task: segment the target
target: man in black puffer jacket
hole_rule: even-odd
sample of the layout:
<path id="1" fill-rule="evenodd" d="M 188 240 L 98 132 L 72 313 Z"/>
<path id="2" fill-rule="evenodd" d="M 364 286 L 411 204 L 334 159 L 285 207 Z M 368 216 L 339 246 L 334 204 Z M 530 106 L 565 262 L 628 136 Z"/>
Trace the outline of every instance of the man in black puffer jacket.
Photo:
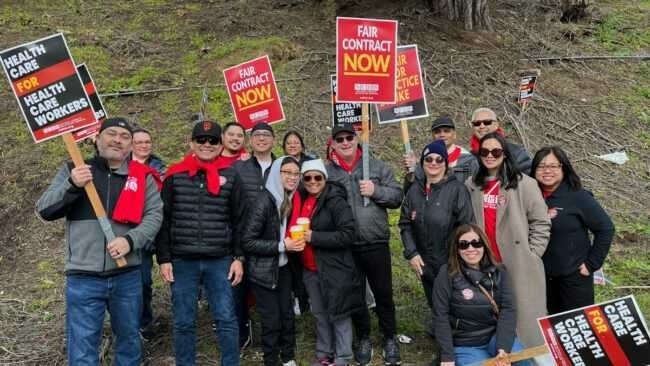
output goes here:
<path id="1" fill-rule="evenodd" d="M 239 365 L 238 325 L 235 310 L 235 302 L 232 287 L 239 283 L 243 274 L 243 253 L 239 247 L 237 223 L 241 222 L 242 208 L 241 183 L 237 174 L 232 168 L 219 166 L 217 158 L 221 150 L 221 127 L 216 123 L 204 121 L 196 124 L 192 132 L 191 153 L 181 162 L 169 168 L 162 190 L 164 206 L 162 227 L 157 238 L 157 258 L 163 280 L 171 284 L 174 325 L 174 344 L 177 365 L 192 365 L 196 363 L 196 314 L 200 283 L 204 284 L 211 312 L 218 327 L 217 333 L 221 351 L 221 365 Z"/>

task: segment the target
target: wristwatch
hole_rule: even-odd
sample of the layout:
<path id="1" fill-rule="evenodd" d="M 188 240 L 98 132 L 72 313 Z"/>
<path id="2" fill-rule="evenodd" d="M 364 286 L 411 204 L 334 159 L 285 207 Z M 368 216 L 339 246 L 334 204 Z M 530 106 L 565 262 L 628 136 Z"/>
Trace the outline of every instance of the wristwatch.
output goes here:
<path id="1" fill-rule="evenodd" d="M 245 263 L 245 256 L 234 256 L 233 259 L 236 260 L 240 261 L 241 263 Z"/>

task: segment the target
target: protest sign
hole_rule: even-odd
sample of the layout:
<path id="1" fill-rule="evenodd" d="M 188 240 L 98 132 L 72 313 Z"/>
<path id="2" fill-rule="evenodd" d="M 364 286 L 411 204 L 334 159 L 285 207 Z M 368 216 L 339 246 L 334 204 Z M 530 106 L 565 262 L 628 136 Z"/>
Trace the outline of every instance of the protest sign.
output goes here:
<path id="1" fill-rule="evenodd" d="M 96 90 L 96 87 L 92 78 L 85 64 L 77 65 L 77 70 L 86 92 L 90 100 L 93 111 L 97 120 L 97 123 L 74 132 L 73 133 L 74 140 L 77 142 L 97 134 L 101 126 L 101 124 L 107 116 L 106 112 Z"/>
<path id="2" fill-rule="evenodd" d="M 35 142 L 40 142 L 96 123 L 96 119 L 88 97 L 84 89 L 64 38 L 62 34 L 57 34 L 8 49 L 0 52 L 0 61 L 10 83 L 15 96 Z"/>
<path id="3" fill-rule="evenodd" d="M 361 131 L 362 127 L 362 108 L 361 103 L 336 103 L 337 87 L 336 75 L 331 75 L 332 110 L 332 127 L 350 124 L 353 126 L 356 131 Z"/>
<path id="4" fill-rule="evenodd" d="M 380 124 L 393 122 L 397 122 L 411 119 L 427 117 L 429 115 L 424 88 L 421 68 L 418 53 L 417 45 L 406 45 L 397 47 L 397 61 L 396 82 L 397 102 L 392 104 L 376 104 L 376 110 Z"/>
<path id="5" fill-rule="evenodd" d="M 396 103 L 395 77 L 396 67 L 397 21 L 389 20 L 337 17 L 337 69 L 336 73 L 338 84 L 337 102 L 346 103 L 363 102 L 370 103 Z"/>
<path id="6" fill-rule="evenodd" d="M 633 296 L 625 297 L 537 319 L 546 342 L 557 365 L 562 366 L 576 365 L 593 366 L 608 365 L 625 366 L 650 364 L 650 346 L 648 330 L 643 317 Z"/>
<path id="7" fill-rule="evenodd" d="M 285 117 L 277 87 L 273 74 L 269 58 L 266 55 L 223 70 L 227 89 L 236 120 L 248 130 L 258 123 L 264 122 L 270 124 L 283 121 Z"/>

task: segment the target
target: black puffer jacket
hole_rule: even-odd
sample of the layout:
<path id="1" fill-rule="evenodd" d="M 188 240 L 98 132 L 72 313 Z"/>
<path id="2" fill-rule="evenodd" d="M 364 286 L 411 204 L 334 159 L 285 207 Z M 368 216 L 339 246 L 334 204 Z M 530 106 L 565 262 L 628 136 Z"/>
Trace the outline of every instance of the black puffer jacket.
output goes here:
<path id="1" fill-rule="evenodd" d="M 474 222 L 474 218 L 470 195 L 464 184 L 457 180 L 456 175 L 452 175 L 447 178 L 430 186 L 430 192 L 426 194 L 425 179 L 416 179 L 415 183 L 411 185 L 402 204 L 399 226 L 404 249 L 404 257 L 408 260 L 417 255 L 421 256 L 425 264 L 423 276 L 429 281 L 434 281 L 440 267 L 448 261 L 448 238 L 455 228 L 463 224 Z"/>
<path id="2" fill-rule="evenodd" d="M 310 243 L 313 248 L 323 297 L 327 299 L 328 313 L 331 321 L 336 321 L 358 311 L 363 308 L 361 275 L 356 268 L 350 248 L 355 238 L 355 226 L 351 208 L 345 199 L 347 195 L 344 186 L 334 182 L 328 182 L 325 189 L 319 197 L 311 219 L 312 239 Z M 306 192 L 301 192 L 302 196 L 306 198 Z"/>
<path id="3" fill-rule="evenodd" d="M 251 204 L 256 198 L 259 193 L 264 190 L 264 186 L 270 170 L 270 165 L 264 173 L 256 157 L 252 156 L 247 160 L 240 160 L 235 162 L 232 166 L 240 177 L 243 186 L 242 190 L 244 199 L 246 204 Z M 271 159 L 275 160 L 274 155 Z"/>
<path id="4" fill-rule="evenodd" d="M 503 267 L 491 266 L 480 271 L 463 267 L 463 273 L 449 276 L 447 266 L 443 264 L 435 281 L 433 290 L 434 320 L 435 333 L 441 349 L 441 362 L 447 362 L 454 361 L 454 346 L 479 346 L 487 344 L 496 331 L 496 348 L 510 352 L 514 341 L 516 330 L 516 312 L 511 284 L 507 273 Z M 489 300 L 479 289 L 478 282 L 491 294 L 499 309 L 499 315 L 497 319 Z"/>
<path id="5" fill-rule="evenodd" d="M 205 174 L 199 172 L 191 178 L 186 171 L 167 177 L 163 183 L 162 196 L 164 204 L 163 215 L 163 224 L 156 241 L 158 263 L 168 263 L 174 258 L 197 258 L 212 257 L 219 258 L 228 255 L 243 255 L 239 243 L 236 224 L 241 222 L 243 210 L 240 178 L 231 167 L 219 171 L 222 182 L 218 196 L 214 196 L 207 191 Z"/>

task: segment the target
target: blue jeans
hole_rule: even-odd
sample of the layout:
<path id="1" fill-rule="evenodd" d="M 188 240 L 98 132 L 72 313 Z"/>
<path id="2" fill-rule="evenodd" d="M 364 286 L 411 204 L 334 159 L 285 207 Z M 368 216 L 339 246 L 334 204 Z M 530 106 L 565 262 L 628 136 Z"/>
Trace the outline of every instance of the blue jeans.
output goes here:
<path id="1" fill-rule="evenodd" d="M 110 314 L 111 328 L 115 338 L 114 349 L 115 354 L 114 365 L 118 366 L 127 365 L 139 365 L 141 358 L 141 342 L 139 334 L 140 315 L 142 304 L 142 293 L 141 276 L 139 270 L 132 270 L 128 272 L 105 278 L 101 277 L 78 275 L 69 275 L 66 279 L 66 325 L 68 365 L 99 365 L 99 349 L 101 341 L 104 317 L 107 310 Z"/>
<path id="2" fill-rule="evenodd" d="M 454 347 L 455 361 L 457 366 L 471 365 L 473 364 L 496 356 L 497 352 L 496 347 L 496 335 L 494 335 L 487 344 L 481 346 L 471 347 L 466 346 L 462 347 Z M 523 350 L 523 346 L 516 337 L 515 337 L 511 352 L 517 352 Z M 532 361 L 527 360 L 512 363 L 513 366 L 532 366 Z"/>
<path id="3" fill-rule="evenodd" d="M 206 295 L 213 318 L 217 325 L 217 335 L 221 352 L 221 366 L 239 366 L 238 324 L 235 312 L 235 302 L 231 284 L 227 277 L 233 258 L 227 258 L 190 260 L 178 259 L 172 261 L 174 281 L 171 285 L 174 329 L 174 342 L 176 361 L 177 366 L 196 365 L 196 324 L 199 289 L 200 283 L 204 285 Z"/>
<path id="4" fill-rule="evenodd" d="M 140 323 L 140 328 L 144 328 L 150 325 L 153 320 L 153 314 L 151 302 L 152 302 L 152 275 L 151 275 L 153 263 L 153 254 L 142 249 L 141 253 L 142 257 L 141 262 L 141 274 L 142 284 L 143 302 L 142 313 Z"/>

